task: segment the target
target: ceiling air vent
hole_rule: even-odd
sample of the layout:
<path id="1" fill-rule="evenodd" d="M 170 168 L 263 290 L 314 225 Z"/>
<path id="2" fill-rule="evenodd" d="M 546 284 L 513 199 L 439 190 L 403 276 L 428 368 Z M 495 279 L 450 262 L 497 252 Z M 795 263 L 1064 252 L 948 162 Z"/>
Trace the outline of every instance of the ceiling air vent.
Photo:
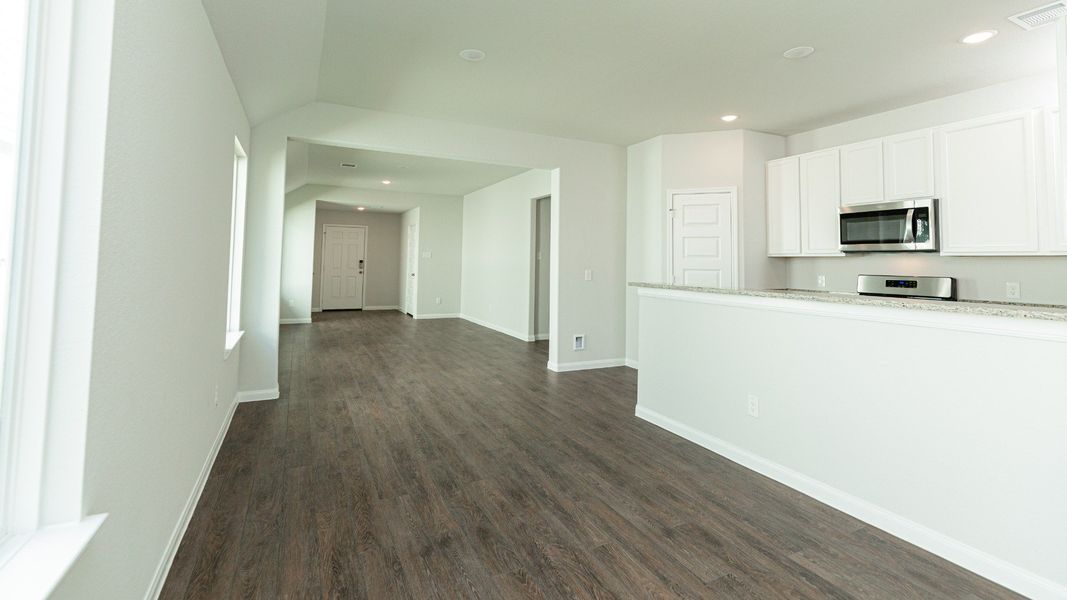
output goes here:
<path id="1" fill-rule="evenodd" d="M 1054 22 L 1059 18 L 1067 15 L 1067 2 L 1062 0 L 1040 7 L 1009 17 L 1009 20 L 1018 25 L 1027 31 L 1035 29 Z"/>
<path id="2" fill-rule="evenodd" d="M 357 164 L 356 163 L 346 162 L 342 162 L 341 164 L 340 162 L 340 167 L 345 168 L 356 168 Z"/>

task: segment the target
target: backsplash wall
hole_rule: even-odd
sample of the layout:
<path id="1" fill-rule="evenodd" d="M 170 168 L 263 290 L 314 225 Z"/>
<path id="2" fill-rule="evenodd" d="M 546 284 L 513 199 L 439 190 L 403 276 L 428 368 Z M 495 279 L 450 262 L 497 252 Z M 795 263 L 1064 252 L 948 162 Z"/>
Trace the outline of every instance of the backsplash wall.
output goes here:
<path id="1" fill-rule="evenodd" d="M 787 258 L 788 287 L 799 289 L 817 290 L 818 275 L 825 275 L 827 284 L 825 290 L 855 292 L 858 274 L 925 276 L 948 276 L 958 278 L 959 299 L 1006 301 L 1005 286 L 1006 282 L 1019 282 L 1021 287 L 1021 302 L 1067 305 L 1067 256 L 1047 257 L 961 257 L 916 253 L 890 253 L 886 254 L 859 254 L 840 257 Z"/>

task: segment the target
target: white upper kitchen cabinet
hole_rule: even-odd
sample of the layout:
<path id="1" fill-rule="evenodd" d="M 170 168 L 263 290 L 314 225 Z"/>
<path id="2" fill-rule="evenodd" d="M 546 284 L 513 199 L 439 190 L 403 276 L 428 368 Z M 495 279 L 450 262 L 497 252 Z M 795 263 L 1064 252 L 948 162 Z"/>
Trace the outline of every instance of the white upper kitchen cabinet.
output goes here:
<path id="1" fill-rule="evenodd" d="M 767 212 L 768 256 L 796 256 L 801 254 L 800 232 L 801 230 L 799 157 L 793 157 L 767 162 Z"/>
<path id="2" fill-rule="evenodd" d="M 841 255 L 839 245 L 839 211 L 841 200 L 840 154 L 838 148 L 800 155 L 800 165 L 801 245 L 803 255 Z"/>
<path id="3" fill-rule="evenodd" d="M 883 165 L 883 149 L 882 140 L 878 139 L 840 147 L 841 191 L 841 205 L 850 205 L 882 202 L 884 198 Z"/>
<path id="4" fill-rule="evenodd" d="M 1035 111 L 1019 111 L 950 125 L 938 129 L 935 135 L 938 166 L 938 190 L 941 201 L 941 253 L 948 255 L 994 255 L 1033 254 L 1039 252 L 1039 218 L 1038 167 L 1035 152 Z"/>
<path id="5" fill-rule="evenodd" d="M 936 191 L 933 131 L 928 129 L 888 137 L 883 140 L 885 195 L 885 201 L 935 197 Z"/>
<path id="6" fill-rule="evenodd" d="M 1052 109 L 1044 112 L 1045 149 L 1046 181 L 1046 190 L 1044 208 L 1044 213 L 1040 219 L 1045 228 L 1041 231 L 1042 241 L 1041 246 L 1043 253 L 1056 254 L 1067 254 L 1067 190 L 1064 185 L 1064 165 L 1061 150 L 1061 136 L 1059 110 Z"/>

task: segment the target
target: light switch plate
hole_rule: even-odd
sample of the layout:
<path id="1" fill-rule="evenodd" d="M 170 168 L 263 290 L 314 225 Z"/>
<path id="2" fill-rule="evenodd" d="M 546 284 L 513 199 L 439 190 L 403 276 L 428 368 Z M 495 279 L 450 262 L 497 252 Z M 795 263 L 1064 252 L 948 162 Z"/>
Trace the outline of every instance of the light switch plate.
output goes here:
<path id="1" fill-rule="evenodd" d="M 425 251 L 421 253 L 422 258 L 432 258 L 432 252 L 430 251 Z"/>

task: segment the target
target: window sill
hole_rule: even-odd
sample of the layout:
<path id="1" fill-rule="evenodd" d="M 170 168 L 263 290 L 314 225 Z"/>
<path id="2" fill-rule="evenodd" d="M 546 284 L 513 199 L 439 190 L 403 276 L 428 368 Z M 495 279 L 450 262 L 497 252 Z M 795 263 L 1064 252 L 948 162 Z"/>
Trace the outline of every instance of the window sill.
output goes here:
<path id="1" fill-rule="evenodd" d="M 45 527 L 24 535 L 14 537 L 7 542 L 17 546 L 7 560 L 0 567 L 0 590 L 4 590 L 4 597 L 27 599 L 43 599 L 48 597 L 88 544 L 106 518 L 106 513 L 84 517 L 81 521 Z"/>
<path id="2" fill-rule="evenodd" d="M 226 336 L 224 354 L 223 359 L 228 359 L 233 350 L 237 347 L 244 333 L 243 331 L 234 331 L 230 332 L 227 332 Z"/>

